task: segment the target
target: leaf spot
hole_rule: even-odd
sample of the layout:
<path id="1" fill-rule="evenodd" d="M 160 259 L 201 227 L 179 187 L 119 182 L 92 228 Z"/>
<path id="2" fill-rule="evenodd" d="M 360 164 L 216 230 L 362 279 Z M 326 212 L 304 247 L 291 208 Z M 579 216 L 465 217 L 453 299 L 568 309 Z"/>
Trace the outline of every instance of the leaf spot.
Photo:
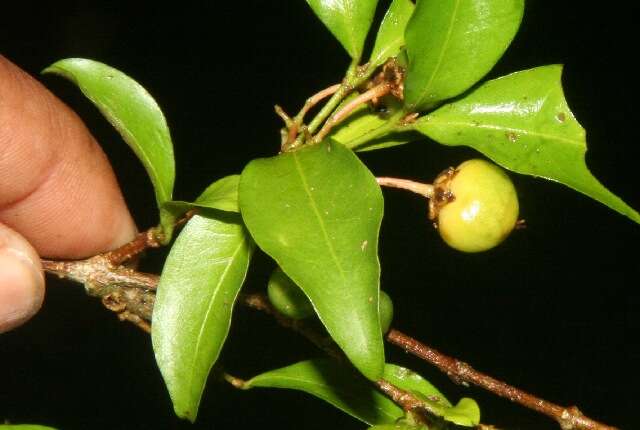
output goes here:
<path id="1" fill-rule="evenodd" d="M 514 132 L 508 132 L 504 134 L 506 135 L 506 136 L 509 141 L 514 143 L 517 141 L 518 137 L 518 135 Z"/>
<path id="2" fill-rule="evenodd" d="M 566 116 L 564 112 L 559 112 L 556 116 L 556 118 L 559 122 L 564 123 L 566 119 Z"/>
<path id="3" fill-rule="evenodd" d="M 363 251 L 364 252 L 368 245 L 368 240 L 364 240 L 361 245 L 361 251 Z"/>

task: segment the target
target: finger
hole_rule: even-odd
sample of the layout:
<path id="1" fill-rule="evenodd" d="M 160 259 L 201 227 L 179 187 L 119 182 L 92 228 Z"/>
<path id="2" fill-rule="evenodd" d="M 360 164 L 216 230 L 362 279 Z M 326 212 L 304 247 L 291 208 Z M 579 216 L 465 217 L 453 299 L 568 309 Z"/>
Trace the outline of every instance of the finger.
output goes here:
<path id="1" fill-rule="evenodd" d="M 96 254 L 118 246 L 132 238 L 136 231 L 112 170 L 106 157 L 79 118 L 66 106 L 40 84 L 0 55 L 0 221 L 19 232 L 30 242 L 40 255 L 61 258 L 78 258 Z"/>
<path id="2" fill-rule="evenodd" d="M 35 314 L 41 306 L 44 296 L 44 279 L 40 262 L 38 255 L 25 239 L 7 227 L 0 224 L 0 333 L 7 331 L 21 324 Z"/>

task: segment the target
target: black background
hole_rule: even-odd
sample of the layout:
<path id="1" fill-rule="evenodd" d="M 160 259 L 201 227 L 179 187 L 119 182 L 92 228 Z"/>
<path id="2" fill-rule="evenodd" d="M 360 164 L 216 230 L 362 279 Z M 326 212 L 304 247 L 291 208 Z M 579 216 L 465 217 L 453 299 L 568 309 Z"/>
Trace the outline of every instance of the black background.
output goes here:
<path id="1" fill-rule="evenodd" d="M 496 250 L 478 255 L 462 255 L 447 248 L 425 220 L 425 203 L 403 192 L 385 191 L 386 209 L 381 238 L 382 285 L 395 301 L 396 327 L 491 374 L 563 405 L 577 404 L 588 415 L 625 429 L 636 428 L 635 394 L 638 383 L 638 291 L 640 226 L 589 199 L 555 183 L 513 175 L 529 229 L 517 232 Z M 176 198 L 192 198 L 217 177 L 239 172 L 251 158 L 273 155 L 278 149 L 278 120 L 271 109 L 275 102 L 294 113 L 308 95 L 339 80 L 349 60 L 301 0 L 294 1 L 184 2 L 163 6 L 158 2 L 33 2 L 1 7 L 0 52 L 34 75 L 57 59 L 76 56 L 97 59 L 121 69 L 142 83 L 157 99 L 170 122 L 177 160 Z M 254 428 L 270 425 L 285 429 L 362 429 L 364 425 L 322 402 L 294 391 L 237 391 L 223 384 L 208 384 L 195 426 L 176 419 L 154 361 L 149 337 L 133 327 L 119 322 L 94 299 L 85 296 L 80 287 L 50 279 L 44 310 L 24 327 L 0 336 L 0 420 L 48 424 L 63 429 L 169 429 Z M 588 134 L 588 164 L 598 178 L 635 208 L 640 208 L 637 171 L 636 67 L 637 39 L 631 6 L 608 9 L 600 3 L 537 1 L 527 3 L 523 26 L 507 54 L 490 73 L 489 78 L 544 64 L 565 63 L 564 84 L 568 102 Z M 231 372 L 243 377 L 317 355 L 305 340 L 281 329 L 269 318 L 239 307 L 221 360 Z M 47 75 L 42 81 L 81 114 L 110 157 L 140 229 L 154 225 L 156 217 L 150 184 L 138 162 L 98 112 L 67 82 Z M 439 171 L 476 155 L 466 148 L 446 148 L 426 141 L 361 156 L 375 174 L 431 180 Z M 429 378 L 453 399 L 471 395 L 481 403 L 484 421 L 508 429 L 557 429 L 555 422 L 478 390 L 456 386 L 436 370 L 388 346 L 388 360 L 410 366 Z M 272 263 L 258 255 L 247 284 L 254 289 L 262 289 Z M 147 269 L 159 271 L 160 253 L 151 254 Z"/>

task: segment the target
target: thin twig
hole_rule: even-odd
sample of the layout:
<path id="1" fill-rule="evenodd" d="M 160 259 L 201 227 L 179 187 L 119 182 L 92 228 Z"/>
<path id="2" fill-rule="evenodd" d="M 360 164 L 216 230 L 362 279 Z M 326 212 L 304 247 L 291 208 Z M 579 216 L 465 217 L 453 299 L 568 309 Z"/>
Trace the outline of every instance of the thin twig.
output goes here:
<path id="1" fill-rule="evenodd" d="M 471 383 L 487 390 L 499 396 L 541 413 L 557 421 L 562 430 L 617 430 L 616 428 L 595 421 L 583 415 L 577 407 L 563 407 L 539 398 L 478 371 L 474 369 L 466 363 L 448 356 L 430 347 L 395 329 L 391 329 L 385 337 L 389 342 L 398 346 L 410 353 L 432 364 L 448 375 L 457 383 Z"/>
<path id="2" fill-rule="evenodd" d="M 418 399 L 412 394 L 398 387 L 383 379 L 382 379 L 375 382 L 376 387 L 404 410 L 408 412 L 419 410 L 423 410 L 436 416 L 439 416 L 439 411 L 435 410 L 431 405 Z"/>
<path id="3" fill-rule="evenodd" d="M 326 137 L 333 127 L 341 122 L 360 106 L 368 102 L 379 98 L 387 94 L 391 91 L 392 87 L 389 83 L 385 82 L 374 87 L 354 98 L 337 111 L 323 126 L 321 129 L 313 139 L 316 143 L 321 141 Z"/>
<path id="4" fill-rule="evenodd" d="M 150 229 L 138 234 L 133 240 L 118 248 L 101 255 L 105 258 L 114 266 L 120 265 L 138 255 L 149 248 L 156 248 L 161 246 L 161 243 L 157 240 L 156 233 L 157 233 L 156 229 Z"/>
<path id="5" fill-rule="evenodd" d="M 430 184 L 426 184 L 410 180 L 390 177 L 376 177 L 376 180 L 380 186 L 402 189 L 410 191 L 418 194 L 424 197 L 429 198 L 433 197 L 434 191 L 434 187 Z"/>
<path id="6" fill-rule="evenodd" d="M 308 111 L 318 104 L 321 101 L 337 92 L 341 88 L 342 84 L 335 84 L 318 92 L 307 99 L 304 105 L 297 115 L 295 116 L 292 127 L 289 128 L 289 132 L 287 142 L 288 145 L 292 144 L 295 140 L 298 132 Z"/>
<path id="7" fill-rule="evenodd" d="M 340 88 L 342 84 L 335 84 L 322 90 L 308 98 L 305 103 L 303 107 L 300 111 L 296 116 L 294 120 L 300 126 L 307 112 L 321 101 L 337 92 Z"/>
<path id="8" fill-rule="evenodd" d="M 293 121 L 288 114 L 284 111 L 282 107 L 276 104 L 274 107 L 274 110 L 278 116 L 282 119 L 286 127 L 290 129 L 293 125 Z"/>

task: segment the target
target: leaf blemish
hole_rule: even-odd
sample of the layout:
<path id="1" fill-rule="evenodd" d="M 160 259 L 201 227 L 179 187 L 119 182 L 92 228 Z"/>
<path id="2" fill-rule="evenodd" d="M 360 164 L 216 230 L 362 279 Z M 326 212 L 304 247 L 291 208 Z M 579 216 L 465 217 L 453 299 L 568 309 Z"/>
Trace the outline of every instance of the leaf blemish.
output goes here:
<path id="1" fill-rule="evenodd" d="M 364 252 L 368 245 L 368 241 L 366 240 L 364 240 L 361 245 L 361 251 L 363 251 Z"/>
<path id="2" fill-rule="evenodd" d="M 510 142 L 516 142 L 518 138 L 518 136 L 516 133 L 512 132 L 507 132 L 505 134 L 507 138 Z"/>

